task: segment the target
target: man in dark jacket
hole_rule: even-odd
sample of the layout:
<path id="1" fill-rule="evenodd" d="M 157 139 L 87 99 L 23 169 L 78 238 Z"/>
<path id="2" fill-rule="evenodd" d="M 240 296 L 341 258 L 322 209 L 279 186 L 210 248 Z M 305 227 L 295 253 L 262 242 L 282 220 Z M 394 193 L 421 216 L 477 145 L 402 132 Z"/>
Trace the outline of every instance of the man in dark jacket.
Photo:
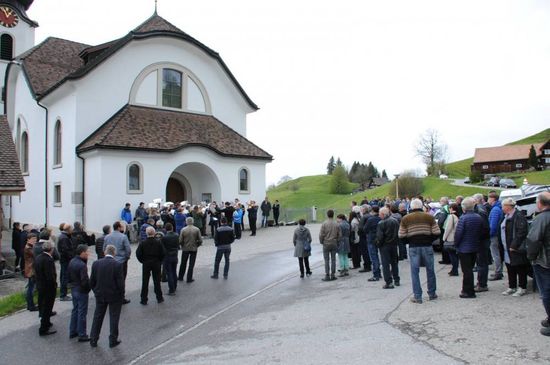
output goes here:
<path id="1" fill-rule="evenodd" d="M 477 284 L 475 288 L 475 292 L 483 292 L 488 290 L 489 265 L 492 258 L 490 248 L 491 244 L 489 232 L 489 216 L 491 207 L 486 203 L 484 195 L 478 193 L 473 196 L 476 203 L 474 210 L 477 213 L 483 218 L 484 232 L 486 228 L 488 234 L 483 239 L 476 258 L 477 276 Z"/>
<path id="2" fill-rule="evenodd" d="M 360 209 L 361 215 L 358 228 L 359 239 L 359 247 L 362 259 L 363 259 L 363 269 L 358 271 L 362 273 L 369 272 L 372 270 L 372 264 L 369 255 L 368 249 L 366 228 L 366 223 L 370 215 L 371 207 L 367 204 L 363 204 Z"/>
<path id="3" fill-rule="evenodd" d="M 280 207 L 280 204 L 278 200 L 275 200 L 274 204 L 272 205 L 272 209 L 275 222 L 275 226 L 279 226 Z"/>
<path id="4" fill-rule="evenodd" d="M 271 202 L 270 204 L 269 200 L 267 196 L 262 203 L 260 207 L 262 214 L 262 220 L 261 227 L 263 228 L 268 226 L 267 222 L 272 208 Z"/>
<path id="5" fill-rule="evenodd" d="M 368 281 L 379 281 L 381 277 L 380 266 L 380 262 L 378 253 L 378 249 L 376 246 L 376 235 L 378 223 L 380 222 L 379 211 L 379 206 L 373 206 L 371 214 L 368 218 L 365 225 L 364 229 L 366 233 L 368 251 L 369 255 L 372 265 L 373 277 L 369 278 Z"/>
<path id="6" fill-rule="evenodd" d="M 71 285 L 71 290 L 73 306 L 70 322 L 70 339 L 77 337 L 79 342 L 91 341 L 86 332 L 86 320 L 88 309 L 88 304 L 90 285 L 87 269 L 88 249 L 88 245 L 79 245 L 76 249 L 75 256 L 70 262 L 68 268 L 69 282 Z"/>
<path id="7" fill-rule="evenodd" d="M 232 228 L 228 226 L 227 221 L 224 216 L 220 221 L 221 226 L 217 229 L 215 235 L 214 239 L 215 245 L 217 249 L 215 259 L 214 271 L 211 277 L 213 279 L 218 279 L 219 267 L 221 261 L 222 255 L 225 259 L 224 272 L 224 279 L 227 279 L 230 265 L 231 244 L 235 241 L 235 234 Z"/>
<path id="8" fill-rule="evenodd" d="M 256 229 L 258 206 L 257 206 L 255 201 L 251 201 L 248 206 L 247 210 L 248 214 L 249 224 L 251 232 L 250 236 L 255 236 L 256 234 Z"/>
<path id="9" fill-rule="evenodd" d="M 34 265 L 35 277 L 38 294 L 38 299 L 39 311 L 41 319 L 39 331 L 39 336 L 44 336 L 56 333 L 56 331 L 51 329 L 52 324 L 50 321 L 55 300 L 57 285 L 57 276 L 53 256 L 52 258 L 53 247 L 51 241 L 45 241 L 42 246 L 43 251 L 39 256 L 35 258 Z"/>
<path id="10" fill-rule="evenodd" d="M 177 286 L 177 280 L 176 269 L 178 261 L 179 235 L 174 232 L 172 223 L 168 223 L 164 226 L 167 232 L 161 239 L 162 244 L 166 253 L 164 260 L 164 271 L 166 272 L 169 290 L 168 295 L 175 295 L 176 290 Z"/>
<path id="11" fill-rule="evenodd" d="M 473 269 L 479 252 L 484 249 L 483 243 L 489 236 L 489 228 L 486 220 L 478 214 L 474 212 L 475 202 L 474 198 L 468 197 L 462 202 L 463 214 L 459 219 L 455 233 L 455 247 L 458 254 L 463 275 L 463 283 L 460 298 L 476 298 L 475 294 Z"/>
<path id="12" fill-rule="evenodd" d="M 394 289 L 393 281 L 397 287 L 400 285 L 400 280 L 398 266 L 399 257 L 398 252 L 398 238 L 399 224 L 397 220 L 390 216 L 390 212 L 388 208 L 381 208 L 379 213 L 381 220 L 378 224 L 376 236 L 376 245 L 379 249 L 381 254 L 383 274 L 385 284 L 382 288 L 387 289 Z"/>
<path id="13" fill-rule="evenodd" d="M 103 234 L 101 237 L 97 238 L 95 244 L 95 250 L 97 255 L 97 259 L 101 259 L 101 258 L 105 257 L 103 249 L 105 240 L 105 237 L 109 235 L 111 233 L 111 229 L 110 225 L 106 225 L 102 227 Z"/>
<path id="14" fill-rule="evenodd" d="M 69 263 L 74 256 L 74 252 L 73 243 L 71 239 L 72 228 L 70 224 L 65 224 L 62 231 L 59 236 L 57 245 L 60 256 L 60 301 L 70 301 L 71 297 L 67 295 L 67 291 L 68 277 L 67 271 Z"/>
<path id="15" fill-rule="evenodd" d="M 140 243 L 136 251 L 136 256 L 139 262 L 142 263 L 142 278 L 141 299 L 140 303 L 143 305 L 147 305 L 148 299 L 148 292 L 149 280 L 152 274 L 153 279 L 154 289 L 158 304 L 164 302 L 163 295 L 161 288 L 161 265 L 165 256 L 165 251 L 163 246 L 160 241 L 155 236 L 156 232 L 153 227 L 147 227 L 146 232 L 147 236 L 146 240 Z"/>
<path id="16" fill-rule="evenodd" d="M 125 285 L 123 273 L 123 264 L 115 260 L 116 248 L 112 245 L 107 245 L 104 250 L 105 254 L 104 258 L 94 262 L 92 266 L 90 281 L 90 285 L 95 295 L 96 300 L 96 304 L 90 336 L 90 345 L 96 348 L 104 317 L 108 307 L 110 316 L 110 326 L 109 345 L 111 348 L 119 345 L 122 342 L 118 339 L 119 331 L 118 327 L 125 290 Z"/>
<path id="17" fill-rule="evenodd" d="M 532 262 L 533 270 L 540 293 L 543 305 L 546 312 L 547 316 L 541 323 L 542 327 L 540 333 L 546 336 L 550 336 L 550 192 L 542 192 L 537 197 L 537 207 L 540 213 L 536 216 L 531 225 L 527 238 L 527 251 L 528 257 Z"/>

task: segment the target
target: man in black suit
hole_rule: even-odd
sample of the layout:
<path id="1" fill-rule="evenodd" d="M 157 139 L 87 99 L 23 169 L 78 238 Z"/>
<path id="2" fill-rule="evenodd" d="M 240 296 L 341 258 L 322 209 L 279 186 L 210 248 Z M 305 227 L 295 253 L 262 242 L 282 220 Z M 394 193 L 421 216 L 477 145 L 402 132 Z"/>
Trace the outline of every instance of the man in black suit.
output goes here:
<path id="1" fill-rule="evenodd" d="M 53 246 L 50 241 L 45 241 L 42 246 L 44 251 L 34 260 L 35 279 L 38 293 L 38 302 L 41 320 L 40 324 L 39 333 L 40 336 L 44 336 L 56 333 L 56 331 L 51 329 L 52 324 L 50 321 L 50 316 L 51 318 L 56 295 L 57 283 L 56 278 L 57 278 L 54 260 L 52 256 Z"/>
<path id="2" fill-rule="evenodd" d="M 103 321 L 108 306 L 109 307 L 110 323 L 110 328 L 109 345 L 111 348 L 119 345 L 121 342 L 118 338 L 118 327 L 123 300 L 125 287 L 123 273 L 123 265 L 115 260 L 116 248 L 111 245 L 107 245 L 105 251 L 105 257 L 93 263 L 91 272 L 90 285 L 96 297 L 96 304 L 90 336 L 90 343 L 92 347 L 97 347 L 97 345 Z"/>

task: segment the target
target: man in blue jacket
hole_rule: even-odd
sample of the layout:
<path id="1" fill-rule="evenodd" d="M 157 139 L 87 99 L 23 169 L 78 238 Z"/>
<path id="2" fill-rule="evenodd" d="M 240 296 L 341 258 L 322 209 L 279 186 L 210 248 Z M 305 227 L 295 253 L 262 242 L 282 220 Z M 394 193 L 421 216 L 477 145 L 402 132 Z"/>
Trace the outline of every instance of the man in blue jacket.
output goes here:
<path id="1" fill-rule="evenodd" d="M 489 277 L 489 281 L 501 280 L 503 277 L 503 261 L 500 255 L 498 236 L 498 231 L 500 228 L 500 223 L 503 217 L 503 213 L 501 205 L 498 194 L 492 190 L 489 194 L 488 202 L 492 207 L 489 214 L 490 240 L 490 248 L 492 257 L 495 264 L 495 273 Z"/>

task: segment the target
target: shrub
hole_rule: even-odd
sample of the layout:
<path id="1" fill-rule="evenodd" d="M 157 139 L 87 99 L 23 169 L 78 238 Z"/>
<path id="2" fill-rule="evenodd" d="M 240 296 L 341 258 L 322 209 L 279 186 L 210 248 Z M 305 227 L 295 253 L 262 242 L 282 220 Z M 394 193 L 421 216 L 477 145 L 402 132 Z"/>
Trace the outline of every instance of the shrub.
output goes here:
<path id="1" fill-rule="evenodd" d="M 483 177 L 481 172 L 476 170 L 470 172 L 469 177 L 470 181 L 472 184 L 481 182 L 483 181 Z"/>
<path id="2" fill-rule="evenodd" d="M 347 173 L 344 167 L 340 165 L 335 168 L 332 174 L 332 178 L 329 184 L 329 189 L 330 193 L 335 194 L 346 194 L 351 192 L 351 184 L 349 183 Z"/>
<path id="3" fill-rule="evenodd" d="M 404 173 L 398 179 L 394 179 L 391 184 L 390 191 L 393 196 L 396 191 L 396 184 L 398 181 L 399 187 L 399 197 L 412 197 L 417 196 L 421 194 L 423 190 L 423 184 L 421 179 L 413 175 L 414 174 Z"/>

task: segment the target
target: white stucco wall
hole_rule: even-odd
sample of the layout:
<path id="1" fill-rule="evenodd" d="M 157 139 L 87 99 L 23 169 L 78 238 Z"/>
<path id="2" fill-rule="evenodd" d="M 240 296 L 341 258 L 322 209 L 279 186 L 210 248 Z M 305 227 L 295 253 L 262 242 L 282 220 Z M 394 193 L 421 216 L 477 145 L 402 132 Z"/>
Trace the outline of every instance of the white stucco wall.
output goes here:
<path id="1" fill-rule="evenodd" d="M 225 158 L 207 149 L 198 147 L 191 147 L 172 153 L 153 153 L 126 151 L 111 151 L 107 150 L 93 151 L 84 155 L 86 162 L 85 216 L 88 229 L 99 231 L 103 225 L 110 224 L 119 217 L 120 212 L 126 202 L 132 203 L 132 214 L 140 201 L 148 203 L 157 198 L 165 199 L 166 187 L 169 178 L 178 167 L 187 163 L 207 165 L 220 183 L 220 192 L 216 193 L 216 182 L 210 179 L 210 174 L 204 169 L 196 169 L 197 166 L 180 170 L 186 173 L 185 177 L 191 183 L 193 203 L 199 203 L 202 193 L 211 193 L 214 201 L 233 201 L 236 197 L 243 201 L 253 200 L 262 201 L 265 195 L 265 169 L 266 161 L 247 159 Z M 133 161 L 138 161 L 143 167 L 143 194 L 128 194 L 126 188 L 126 173 L 128 164 Z M 239 194 L 238 170 L 244 166 L 250 171 L 250 189 L 248 194 Z"/>
<path id="2" fill-rule="evenodd" d="M 26 81 L 22 73 L 15 72 L 14 77 L 14 85 L 12 117 L 9 120 L 12 131 L 12 136 L 15 142 L 19 140 L 16 134 L 17 118 L 21 119 L 21 132 L 27 131 L 29 138 L 29 173 L 24 175 L 26 190 L 21 196 L 12 198 L 12 214 L 14 220 L 24 223 L 43 224 L 46 218 L 45 218 L 44 163 L 45 133 L 44 129 L 45 119 L 45 111 L 37 105 L 31 94 Z"/>
<path id="3" fill-rule="evenodd" d="M 120 50 L 83 78 L 68 83 L 44 99 L 44 103 L 49 105 L 59 98 L 59 94 L 65 94 L 68 87 L 77 90 L 76 98 L 77 106 L 76 113 L 79 127 L 75 138 L 78 145 L 130 101 L 130 93 L 135 80 L 144 69 L 153 64 L 170 62 L 178 64 L 192 71 L 204 86 L 210 100 L 213 115 L 242 135 L 246 137 L 246 114 L 252 111 L 239 92 L 215 60 L 196 47 L 184 41 L 171 38 L 152 38 L 147 40 L 133 41 Z M 140 98 L 152 99 L 152 93 L 140 91 Z"/>

